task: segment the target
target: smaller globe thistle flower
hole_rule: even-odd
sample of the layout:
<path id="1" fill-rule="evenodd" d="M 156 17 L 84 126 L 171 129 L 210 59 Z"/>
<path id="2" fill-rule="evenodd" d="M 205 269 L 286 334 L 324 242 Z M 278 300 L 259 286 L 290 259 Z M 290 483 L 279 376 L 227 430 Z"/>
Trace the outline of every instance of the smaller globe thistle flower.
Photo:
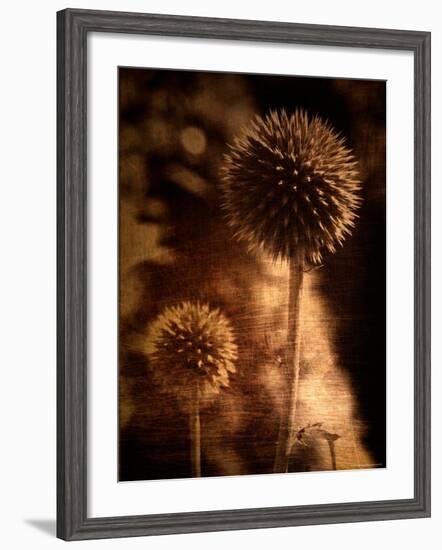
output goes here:
<path id="1" fill-rule="evenodd" d="M 229 375 L 235 372 L 235 361 L 237 357 L 237 347 L 230 322 L 219 309 L 211 309 L 207 304 L 185 301 L 177 305 L 168 307 L 153 321 L 149 328 L 144 350 L 149 359 L 149 364 L 154 380 L 163 392 L 175 395 L 182 403 L 193 399 L 195 388 L 198 388 L 198 399 L 206 400 L 219 393 L 220 388 L 229 386 Z"/>
<path id="2" fill-rule="evenodd" d="M 345 139 L 338 134 L 329 123 L 316 116 L 311 117 L 303 110 L 296 110 L 290 117 L 285 110 L 271 112 L 263 118 L 258 115 L 235 141 L 226 155 L 223 169 L 222 206 L 236 238 L 247 243 L 250 251 L 262 249 L 270 253 L 273 258 L 287 260 L 295 258 L 313 264 L 321 264 L 323 253 L 334 253 L 336 249 L 352 231 L 360 202 L 357 163 L 350 149 L 345 146 Z"/>

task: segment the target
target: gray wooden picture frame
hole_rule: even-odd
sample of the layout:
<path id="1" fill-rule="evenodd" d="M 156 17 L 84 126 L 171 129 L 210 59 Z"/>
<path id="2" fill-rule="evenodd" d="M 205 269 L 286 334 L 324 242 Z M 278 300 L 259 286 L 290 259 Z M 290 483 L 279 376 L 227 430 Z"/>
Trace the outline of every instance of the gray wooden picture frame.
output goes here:
<path id="1" fill-rule="evenodd" d="M 259 528 L 426 517 L 430 516 L 430 32 L 423 32 L 222 19 L 67 9 L 57 14 L 57 126 L 57 186 L 58 260 L 57 297 L 58 301 L 57 398 L 57 536 L 63 539 L 72 540 Z M 414 112 L 415 116 L 414 175 L 415 208 L 414 213 L 415 350 L 414 365 L 415 396 L 414 409 L 414 497 L 410 499 L 336 504 L 278 507 L 184 513 L 92 518 L 87 517 L 87 200 L 87 38 L 89 32 L 102 32 L 320 45 L 412 51 L 414 56 Z"/>

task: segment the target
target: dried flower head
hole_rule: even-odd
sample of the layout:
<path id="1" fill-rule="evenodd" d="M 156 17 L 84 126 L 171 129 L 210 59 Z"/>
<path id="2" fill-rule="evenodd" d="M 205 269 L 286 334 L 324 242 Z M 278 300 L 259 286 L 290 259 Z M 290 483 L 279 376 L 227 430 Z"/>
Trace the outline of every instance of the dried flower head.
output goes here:
<path id="1" fill-rule="evenodd" d="M 360 203 L 357 164 L 351 150 L 344 145 L 345 140 L 330 125 L 317 116 L 309 117 L 304 110 L 296 110 L 290 117 L 283 111 L 272 111 L 263 118 L 258 115 L 234 142 L 225 158 L 223 173 L 222 207 L 237 238 L 249 244 L 249 250 L 263 249 L 270 253 L 274 259 L 286 259 L 299 257 L 312 264 L 320 263 L 324 252 L 335 253 L 337 243 L 341 245 L 354 226 L 356 211 Z"/>
<path id="2" fill-rule="evenodd" d="M 235 361 L 237 357 L 237 349 L 232 328 L 227 318 L 217 309 L 210 309 L 208 305 L 186 301 L 175 306 L 167 307 L 153 322 L 150 326 L 147 339 L 144 346 L 154 378 L 164 392 L 173 394 L 184 401 L 193 395 L 194 389 L 198 387 L 199 396 L 203 399 L 218 393 L 221 387 L 229 386 L 229 373 L 235 373 Z"/>

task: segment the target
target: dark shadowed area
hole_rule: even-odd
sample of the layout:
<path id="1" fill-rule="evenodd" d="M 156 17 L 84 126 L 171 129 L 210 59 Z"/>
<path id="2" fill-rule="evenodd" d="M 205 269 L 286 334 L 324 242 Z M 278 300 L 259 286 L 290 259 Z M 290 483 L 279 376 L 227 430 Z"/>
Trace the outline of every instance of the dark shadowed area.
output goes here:
<path id="1" fill-rule="evenodd" d="M 234 240 L 220 208 L 220 166 L 229 144 L 255 114 L 265 115 L 271 109 L 284 109 L 289 113 L 300 107 L 327 120 L 343 135 L 358 161 L 362 186 L 362 205 L 354 232 L 336 253 L 325 257 L 323 266 L 305 273 L 305 289 L 301 312 L 302 340 L 298 412 L 296 421 L 300 436 L 294 446 L 289 471 L 307 471 L 386 467 L 386 173 L 385 158 L 386 90 L 384 82 L 335 79 L 120 68 L 119 75 L 119 481 L 190 477 L 189 420 L 177 397 L 156 384 L 142 345 L 152 322 L 165 308 L 186 301 L 198 301 L 220 309 L 230 322 L 238 349 L 235 372 L 229 377 L 229 385 L 201 406 L 201 469 L 204 476 L 272 473 L 281 407 L 287 393 L 281 367 L 286 333 L 288 301 L 288 271 L 283 262 L 276 263 L 264 254 L 249 253 L 246 246 Z M 336 434 L 333 460 L 325 434 Z"/>

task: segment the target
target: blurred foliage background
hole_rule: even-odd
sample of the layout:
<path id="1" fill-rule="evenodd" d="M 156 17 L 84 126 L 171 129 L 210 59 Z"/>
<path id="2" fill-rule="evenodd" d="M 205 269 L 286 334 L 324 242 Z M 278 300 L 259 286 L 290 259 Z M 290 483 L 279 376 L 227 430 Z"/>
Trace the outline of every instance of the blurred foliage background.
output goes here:
<path id="1" fill-rule="evenodd" d="M 136 345 L 150 323 L 164 307 L 185 300 L 200 300 L 222 309 L 234 327 L 240 354 L 231 386 L 201 412 L 202 475 L 268 474 L 272 470 L 281 403 L 285 396 L 281 365 L 287 318 L 287 268 L 274 264 L 264 255 L 249 255 L 243 246 L 232 239 L 219 208 L 219 167 L 228 144 L 255 113 L 264 114 L 271 108 L 285 108 L 289 113 L 299 106 L 328 120 L 344 135 L 359 161 L 363 184 L 363 204 L 356 230 L 338 253 L 326 259 L 323 267 L 308 273 L 302 314 L 303 338 L 298 428 L 320 421 L 325 429 L 340 436 L 336 443 L 337 469 L 385 467 L 386 401 L 386 306 L 385 133 L 386 91 L 384 82 L 296 77 L 119 68 L 119 358 L 119 481 L 189 477 L 190 473 L 187 417 L 183 416 L 173 398 L 163 396 L 153 384 L 146 360 Z M 332 468 L 327 442 L 311 433 L 296 447 L 289 471 L 326 470 Z"/>

